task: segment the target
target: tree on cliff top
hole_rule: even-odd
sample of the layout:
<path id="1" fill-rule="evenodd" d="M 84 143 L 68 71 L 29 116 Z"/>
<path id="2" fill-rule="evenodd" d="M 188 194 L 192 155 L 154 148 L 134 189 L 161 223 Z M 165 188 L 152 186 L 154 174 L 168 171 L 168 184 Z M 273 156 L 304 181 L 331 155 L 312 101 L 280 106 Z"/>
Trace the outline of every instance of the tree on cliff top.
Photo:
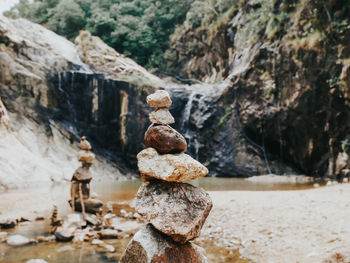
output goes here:
<path id="1" fill-rule="evenodd" d="M 65 0 L 61 1 L 57 0 L 21 0 L 16 6 L 5 14 L 10 17 L 23 17 L 37 23 L 43 24 L 55 32 L 72 40 L 76 37 L 81 29 L 89 30 L 94 35 L 98 36 L 119 52 L 131 57 L 140 64 L 149 68 L 155 68 L 159 67 L 162 61 L 164 52 L 168 47 L 168 41 L 170 34 L 174 32 L 175 26 L 182 23 L 191 5 L 191 0 L 164 0 L 160 1 L 154 0 Z"/>

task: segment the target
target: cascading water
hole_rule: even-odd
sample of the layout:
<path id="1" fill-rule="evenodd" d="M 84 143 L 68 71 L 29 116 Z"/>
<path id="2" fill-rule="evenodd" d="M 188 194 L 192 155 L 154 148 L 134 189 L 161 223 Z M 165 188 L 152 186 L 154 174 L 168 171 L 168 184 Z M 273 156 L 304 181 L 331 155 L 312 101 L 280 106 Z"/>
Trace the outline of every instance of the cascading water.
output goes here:
<path id="1" fill-rule="evenodd" d="M 198 94 L 194 91 L 192 90 L 190 94 L 184 110 L 181 123 L 181 127 L 180 129 L 182 133 L 187 141 L 189 150 L 190 148 L 191 150 L 193 145 L 194 145 L 195 151 L 194 156 L 198 161 L 199 144 L 197 139 L 193 133 L 190 128 L 190 120 L 193 101 Z"/>
<path id="2" fill-rule="evenodd" d="M 220 97 L 225 86 L 226 85 L 220 84 L 211 85 L 200 83 L 202 84 L 188 85 L 181 85 L 171 84 L 167 85 L 166 90 L 172 94 L 172 97 L 181 97 L 181 94 L 186 96 L 185 103 L 180 110 L 180 125 L 178 127 L 181 132 L 187 140 L 188 147 L 188 151 L 195 159 L 199 160 L 200 156 L 200 150 L 203 146 L 204 142 L 201 133 L 203 129 L 208 123 L 213 116 L 215 111 L 215 103 Z M 179 116 L 176 112 L 174 116 Z"/>

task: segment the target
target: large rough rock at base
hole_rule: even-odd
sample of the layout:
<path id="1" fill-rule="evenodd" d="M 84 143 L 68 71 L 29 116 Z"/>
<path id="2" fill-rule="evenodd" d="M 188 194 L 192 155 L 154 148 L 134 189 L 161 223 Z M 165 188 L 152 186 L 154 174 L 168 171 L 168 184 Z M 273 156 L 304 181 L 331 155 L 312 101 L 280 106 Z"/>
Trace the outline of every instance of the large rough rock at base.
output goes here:
<path id="1" fill-rule="evenodd" d="M 158 152 L 163 154 L 166 153 L 179 153 L 187 151 L 187 144 L 185 138 L 178 132 L 174 129 L 169 126 L 163 125 L 158 125 L 154 126 L 152 125 L 147 130 L 144 137 L 146 145 L 149 147 L 155 148 Z"/>
<path id="2" fill-rule="evenodd" d="M 196 263 L 206 263 L 208 262 L 204 254 L 203 249 L 191 243 L 181 244 L 177 244 L 164 235 L 160 233 L 149 224 L 144 228 L 136 233 L 132 240 L 129 242 L 128 246 L 123 255 L 120 262 L 123 263 L 137 262 L 142 263 L 189 263 L 187 262 Z"/>
<path id="3" fill-rule="evenodd" d="M 151 177 L 167 181 L 178 182 L 182 182 L 192 180 L 207 175 L 208 169 L 203 165 L 188 155 L 184 153 L 176 154 L 166 154 L 160 155 L 154 148 L 148 148 L 143 150 L 137 155 L 138 163 L 138 167 L 141 174 L 144 178 Z"/>
<path id="4" fill-rule="evenodd" d="M 199 236 L 202 227 L 212 207 L 212 202 L 210 196 L 201 188 L 195 187 L 189 184 L 185 183 L 166 182 L 161 180 L 154 180 L 150 182 L 142 184 L 137 194 L 136 201 L 136 211 L 140 214 L 146 217 L 149 222 L 157 229 L 166 235 L 171 236 L 174 241 L 184 243 Z"/>

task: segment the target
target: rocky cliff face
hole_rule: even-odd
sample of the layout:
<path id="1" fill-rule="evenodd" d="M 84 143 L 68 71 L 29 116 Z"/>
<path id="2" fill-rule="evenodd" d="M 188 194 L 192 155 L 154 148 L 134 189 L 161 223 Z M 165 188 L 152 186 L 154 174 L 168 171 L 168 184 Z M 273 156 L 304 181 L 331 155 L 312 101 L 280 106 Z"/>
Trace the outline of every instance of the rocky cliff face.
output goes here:
<path id="1" fill-rule="evenodd" d="M 265 147 L 266 151 L 280 158 L 305 173 L 316 175 L 334 174 L 337 155 L 343 151 L 348 151 L 350 135 L 349 124 L 349 44 L 350 34 L 349 19 L 350 9 L 341 1 L 241 1 L 230 9 L 226 9 L 228 16 L 221 16 L 220 27 L 213 33 L 213 27 L 206 27 L 206 36 L 200 37 L 200 27 L 194 30 L 178 30 L 173 39 L 198 39 L 193 50 L 201 51 L 186 56 L 180 55 L 189 49 L 189 42 L 173 42 L 172 47 L 169 51 L 184 67 L 181 72 L 191 77 L 213 79 L 223 77 L 231 81 L 219 102 L 226 106 L 227 111 L 221 115 L 225 120 L 218 132 L 229 136 L 235 128 L 231 124 L 238 117 L 245 134 L 255 142 Z M 216 66 L 216 72 L 224 72 L 218 76 L 203 68 L 200 62 L 204 54 L 219 55 L 220 65 L 229 65 L 229 69 L 226 73 Z M 221 52 L 217 49 L 211 50 L 210 40 L 219 37 L 226 52 Z M 218 26 L 218 21 L 214 19 L 213 26 Z M 192 35 L 197 31 L 198 35 Z"/>
<path id="2" fill-rule="evenodd" d="M 234 110 L 235 105 L 230 94 L 232 82 L 228 81 L 213 85 L 200 84 L 191 86 L 175 84 L 157 77 L 149 73 L 130 59 L 124 57 L 87 32 L 82 32 L 76 41 L 75 45 L 40 26 L 24 20 L 11 20 L 0 16 L 0 63 L 1 67 L 0 82 L 0 95 L 9 111 L 39 124 L 43 127 L 47 138 L 51 138 L 55 127 L 59 127 L 60 133 L 64 135 L 65 143 L 77 141 L 79 136 L 86 135 L 92 140 L 95 151 L 115 161 L 124 172 L 127 167 L 135 167 L 136 153 L 145 147 L 143 143 L 143 135 L 148 125 L 147 116 L 150 110 L 145 104 L 145 97 L 159 87 L 165 88 L 171 93 L 174 103 L 170 110 L 176 120 L 175 128 L 184 134 L 188 143 L 188 150 L 191 155 L 208 166 L 211 176 L 250 176 L 267 172 L 262 152 L 257 148 L 246 142 Z M 282 172 L 286 171 L 283 166 Z"/>
<path id="3" fill-rule="evenodd" d="M 88 71 L 88 67 L 81 62 L 74 44 L 48 30 L 43 27 L 22 19 L 18 20 L 10 20 L 0 15 L 0 96 L 3 102 L 0 101 L 0 190 L 27 186 L 40 183 L 48 184 L 65 180 L 70 180 L 71 175 L 78 164 L 74 153 L 79 150 L 74 143 L 74 134 L 69 132 L 66 128 L 52 117 L 60 108 L 59 102 L 54 91 L 58 88 L 52 80 L 52 76 L 57 76 L 58 72 L 75 69 Z M 105 175 L 109 178 L 118 179 L 122 178 L 121 172 L 104 158 L 100 157 L 94 168 L 97 181 Z"/>

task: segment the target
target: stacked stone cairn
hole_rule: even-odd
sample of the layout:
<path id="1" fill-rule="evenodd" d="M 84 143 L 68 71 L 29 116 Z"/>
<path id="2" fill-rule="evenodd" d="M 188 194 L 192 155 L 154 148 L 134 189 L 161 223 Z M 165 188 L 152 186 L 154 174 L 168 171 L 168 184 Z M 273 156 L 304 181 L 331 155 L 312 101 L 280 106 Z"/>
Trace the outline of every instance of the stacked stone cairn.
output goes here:
<path id="1" fill-rule="evenodd" d="M 90 183 L 92 179 L 92 174 L 90 170 L 93 163 L 95 157 L 91 150 L 91 144 L 87 141 L 85 135 L 81 139 L 79 146 L 80 150 L 78 156 L 78 161 L 82 163 L 82 166 L 77 169 L 74 173 L 71 180 L 71 200 L 69 200 L 69 204 L 71 205 L 73 212 L 77 211 L 81 211 L 85 218 L 85 212 L 94 213 L 101 213 L 103 204 L 102 201 L 96 199 L 90 198 Z"/>
<path id="2" fill-rule="evenodd" d="M 212 202 L 209 196 L 203 189 L 184 182 L 205 176 L 208 172 L 207 168 L 200 163 L 184 153 L 187 149 L 186 139 L 169 125 L 175 122 L 168 109 L 172 103 L 169 94 L 163 90 L 159 90 L 147 97 L 147 105 L 157 109 L 149 114 L 151 125 L 146 132 L 144 137 L 147 148 L 143 150 L 137 155 L 139 172 L 144 181 L 139 190 L 136 197 L 136 211 L 150 223 L 134 235 L 122 257 L 121 262 L 165 262 L 170 263 L 182 262 L 187 263 L 192 262 L 198 263 L 207 262 L 203 249 L 189 242 L 199 236 L 202 227 L 212 207 Z"/>

